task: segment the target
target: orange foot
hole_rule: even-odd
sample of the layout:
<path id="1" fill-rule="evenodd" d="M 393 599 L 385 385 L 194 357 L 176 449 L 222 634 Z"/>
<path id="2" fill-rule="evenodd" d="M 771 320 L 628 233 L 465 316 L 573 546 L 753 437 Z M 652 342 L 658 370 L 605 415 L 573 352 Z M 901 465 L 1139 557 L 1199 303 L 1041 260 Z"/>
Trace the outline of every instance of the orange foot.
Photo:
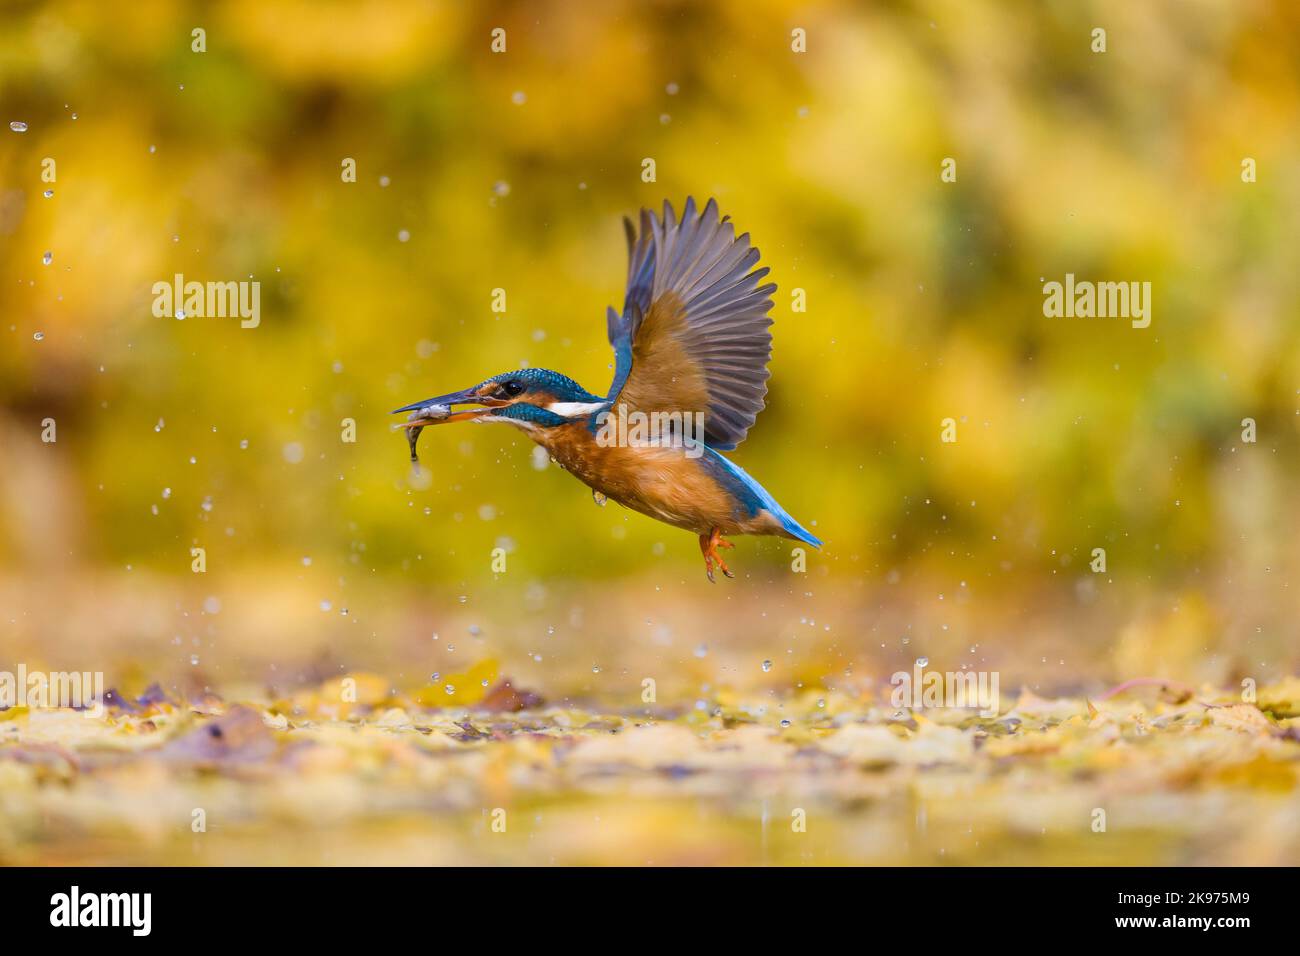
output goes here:
<path id="1" fill-rule="evenodd" d="M 720 528 L 714 527 L 710 534 L 699 534 L 700 547 L 705 563 L 707 576 L 711 583 L 715 583 L 714 572 L 714 566 L 715 562 L 724 575 L 729 578 L 735 577 L 717 551 L 718 548 L 733 548 L 734 544 L 722 537 Z"/>

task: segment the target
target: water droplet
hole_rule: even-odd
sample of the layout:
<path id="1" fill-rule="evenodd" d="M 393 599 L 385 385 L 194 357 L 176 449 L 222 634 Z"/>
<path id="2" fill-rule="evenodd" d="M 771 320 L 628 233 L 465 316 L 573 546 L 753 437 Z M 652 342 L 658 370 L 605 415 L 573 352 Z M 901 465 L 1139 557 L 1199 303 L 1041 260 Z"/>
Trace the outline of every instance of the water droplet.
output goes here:
<path id="1" fill-rule="evenodd" d="M 28 127 L 27 123 L 20 121 L 11 121 L 9 125 L 11 130 L 18 132 L 27 132 Z"/>
<path id="2" fill-rule="evenodd" d="M 42 260 L 43 264 L 48 265 L 52 263 L 53 256 L 51 251 L 47 251 L 42 255 Z"/>
<path id="3" fill-rule="evenodd" d="M 186 316 L 185 312 L 181 309 L 177 309 L 175 313 L 175 318 L 178 320 L 184 320 Z"/>
<path id="4" fill-rule="evenodd" d="M 770 672 L 773 666 L 771 660 L 764 660 L 761 665 L 764 672 Z"/>
<path id="5" fill-rule="evenodd" d="M 916 666 L 923 668 L 929 665 L 929 661 L 927 657 L 921 657 L 916 660 Z"/>
<path id="6" fill-rule="evenodd" d="M 399 241 L 404 243 L 410 240 L 410 233 L 407 229 L 403 229 L 398 232 L 397 237 Z"/>
<path id="7" fill-rule="evenodd" d="M 33 334 L 33 339 L 36 341 L 43 341 L 45 336 L 43 332 L 38 331 Z"/>
<path id="8" fill-rule="evenodd" d="M 191 665 L 197 666 L 200 662 L 200 658 L 198 654 L 193 654 L 190 658 Z"/>
<path id="9" fill-rule="evenodd" d="M 592 669 L 592 673 L 594 674 L 598 674 L 602 671 L 601 670 L 599 666 L 593 666 Z"/>
<path id="10" fill-rule="evenodd" d="M 593 489 L 592 496 L 594 503 L 598 506 L 602 507 L 606 506 L 608 498 L 602 493 Z"/>
<path id="11" fill-rule="evenodd" d="M 54 189 L 47 189 L 43 192 L 43 196 L 48 199 L 54 196 Z"/>
<path id="12" fill-rule="evenodd" d="M 446 684 L 444 688 L 446 695 L 454 695 L 455 691 L 455 687 L 451 684 Z"/>
<path id="13" fill-rule="evenodd" d="M 780 726 L 783 728 L 787 728 L 791 726 L 791 721 L 788 719 L 782 719 L 780 722 Z"/>

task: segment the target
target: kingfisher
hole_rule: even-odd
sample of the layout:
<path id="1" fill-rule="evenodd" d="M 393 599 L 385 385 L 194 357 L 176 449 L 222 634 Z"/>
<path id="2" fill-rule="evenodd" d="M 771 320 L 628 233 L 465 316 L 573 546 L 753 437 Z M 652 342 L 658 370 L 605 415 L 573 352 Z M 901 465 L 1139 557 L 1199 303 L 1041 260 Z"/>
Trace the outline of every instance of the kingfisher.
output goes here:
<path id="1" fill-rule="evenodd" d="M 547 369 L 527 368 L 497 374 L 469 388 L 406 405 L 392 413 L 410 413 L 404 424 L 414 462 L 419 433 L 428 426 L 460 421 L 507 423 L 523 431 L 563 468 L 590 487 L 598 504 L 610 499 L 641 514 L 697 534 L 708 580 L 713 583 L 715 565 L 728 578 L 735 576 L 718 551 L 734 547 L 725 535 L 774 535 L 820 547 L 822 542 L 785 511 L 765 488 L 721 452 L 735 450 L 767 403 L 774 283 L 760 283 L 771 270 L 756 267 L 761 254 L 710 199 L 701 212 L 689 197 L 679 218 L 666 200 L 661 217 L 643 208 L 638 227 L 624 217 L 629 262 L 623 311 L 607 310 L 607 336 L 616 356 L 613 380 L 605 397 L 590 392 L 571 378 Z"/>

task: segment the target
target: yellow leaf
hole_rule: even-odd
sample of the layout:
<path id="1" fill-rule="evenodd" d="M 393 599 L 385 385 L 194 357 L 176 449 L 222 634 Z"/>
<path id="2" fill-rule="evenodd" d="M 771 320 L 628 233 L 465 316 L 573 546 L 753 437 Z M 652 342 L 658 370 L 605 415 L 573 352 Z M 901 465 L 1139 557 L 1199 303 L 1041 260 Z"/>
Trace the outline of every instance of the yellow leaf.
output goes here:
<path id="1" fill-rule="evenodd" d="M 387 700 L 390 695 L 390 683 L 378 675 L 366 673 L 355 673 L 326 681 L 317 687 L 294 694 L 289 704 L 292 711 L 336 719 L 347 719 L 358 707 L 373 708 Z"/>
<path id="2" fill-rule="evenodd" d="M 1278 718 L 1300 716 L 1300 678 L 1288 677 L 1280 683 L 1260 688 L 1257 697 L 1259 710 L 1269 713 Z"/>
<path id="3" fill-rule="evenodd" d="M 1237 704 L 1229 706 L 1208 708 L 1207 714 L 1213 724 L 1244 732 L 1272 734 L 1277 731 L 1273 722 L 1255 706 L 1247 704 Z"/>
<path id="4" fill-rule="evenodd" d="M 499 678 L 499 662 L 490 656 L 477 662 L 463 672 L 441 674 L 437 683 L 426 685 L 415 693 L 414 700 L 424 707 L 472 706 L 480 702 Z"/>

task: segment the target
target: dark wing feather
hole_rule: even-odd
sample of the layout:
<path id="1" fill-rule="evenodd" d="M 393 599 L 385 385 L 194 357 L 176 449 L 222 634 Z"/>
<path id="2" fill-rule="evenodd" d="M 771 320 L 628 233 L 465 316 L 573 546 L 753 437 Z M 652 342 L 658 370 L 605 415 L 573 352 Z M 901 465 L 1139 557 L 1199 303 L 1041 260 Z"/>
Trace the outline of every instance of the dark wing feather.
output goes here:
<path id="1" fill-rule="evenodd" d="M 728 217 L 720 218 L 713 199 L 698 214 L 693 199 L 687 199 L 680 222 L 666 202 L 662 220 L 642 209 L 639 232 L 625 219 L 629 251 L 627 292 L 622 316 L 610 309 L 608 318 L 609 336 L 616 353 L 616 372 L 608 399 L 636 411 L 705 412 L 705 441 L 716 449 L 729 450 L 743 440 L 764 405 L 771 345 L 769 316 L 775 284 L 758 285 L 770 270 L 756 268 L 760 251 L 750 246 L 748 234 L 736 237 Z"/>

